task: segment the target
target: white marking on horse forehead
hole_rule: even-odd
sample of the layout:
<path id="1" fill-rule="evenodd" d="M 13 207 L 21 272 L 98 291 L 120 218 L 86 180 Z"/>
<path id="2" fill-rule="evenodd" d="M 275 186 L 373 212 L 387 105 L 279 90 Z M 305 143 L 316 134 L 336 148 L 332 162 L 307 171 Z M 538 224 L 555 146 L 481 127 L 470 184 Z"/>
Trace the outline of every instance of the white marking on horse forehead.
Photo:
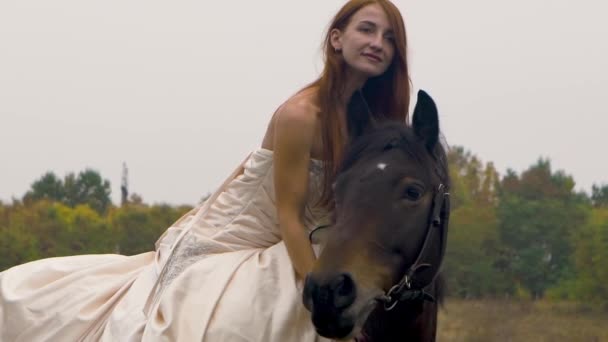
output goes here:
<path id="1" fill-rule="evenodd" d="M 389 165 L 385 163 L 379 163 L 377 166 L 378 169 L 383 170 Z"/>

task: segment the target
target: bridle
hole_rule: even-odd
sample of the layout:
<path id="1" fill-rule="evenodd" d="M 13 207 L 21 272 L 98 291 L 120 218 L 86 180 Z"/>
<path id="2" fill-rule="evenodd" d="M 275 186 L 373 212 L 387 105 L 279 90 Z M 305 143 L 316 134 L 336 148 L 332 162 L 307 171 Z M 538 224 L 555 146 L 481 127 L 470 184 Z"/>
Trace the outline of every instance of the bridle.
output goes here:
<path id="1" fill-rule="evenodd" d="M 447 235 L 446 214 L 449 209 L 449 194 L 441 183 L 435 193 L 430 221 L 422 247 L 414 263 L 408 269 L 398 283 L 393 286 L 385 293 L 377 297 L 376 300 L 383 303 L 385 311 L 390 311 L 401 301 L 420 299 L 434 302 L 435 298 L 425 290 L 431 284 L 439 272 L 440 265 L 444 255 Z M 428 262 L 429 246 L 433 235 L 439 235 L 441 247 L 439 262 L 436 266 Z M 433 268 L 433 273 L 428 281 L 424 282 L 419 281 L 417 276 L 422 271 Z"/>
<path id="2" fill-rule="evenodd" d="M 447 235 L 447 214 L 449 211 L 449 193 L 444 185 L 440 184 L 435 193 L 432 205 L 432 210 L 424 241 L 421 249 L 415 261 L 408 269 L 398 283 L 393 286 L 385 293 L 375 298 L 379 302 L 383 302 L 385 311 L 390 311 L 396 306 L 398 302 L 410 300 L 424 300 L 434 302 L 435 298 L 425 290 L 431 284 L 439 272 L 440 266 L 445 250 Z M 439 262 L 435 267 L 427 260 L 430 249 L 430 242 L 435 235 L 439 235 L 441 246 Z M 428 269 L 433 269 L 432 275 L 428 281 L 424 282 L 419 281 L 417 274 Z M 330 227 L 332 225 L 324 225 L 314 229 L 309 235 L 309 239 L 312 244 L 314 233 L 322 229 Z"/>

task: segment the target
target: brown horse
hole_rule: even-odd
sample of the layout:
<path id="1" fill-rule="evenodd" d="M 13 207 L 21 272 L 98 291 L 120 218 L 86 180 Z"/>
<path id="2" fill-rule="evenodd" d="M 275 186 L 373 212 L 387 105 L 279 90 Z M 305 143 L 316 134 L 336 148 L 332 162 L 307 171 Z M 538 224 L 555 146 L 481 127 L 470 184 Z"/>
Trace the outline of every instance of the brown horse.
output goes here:
<path id="1" fill-rule="evenodd" d="M 439 126 L 437 110 L 433 100 L 424 92 L 420 90 L 412 121 L 412 127 L 397 123 L 374 124 L 372 129 L 355 139 L 347 151 L 334 187 L 336 208 L 334 224 L 327 229 L 325 246 L 306 282 L 303 297 L 304 304 L 312 314 L 312 320 L 319 334 L 326 337 L 345 340 L 354 338 L 359 341 L 434 341 L 436 334 L 437 311 L 442 292 L 441 283 L 437 276 L 445 252 L 449 214 L 449 180 L 446 154 L 439 140 Z"/>

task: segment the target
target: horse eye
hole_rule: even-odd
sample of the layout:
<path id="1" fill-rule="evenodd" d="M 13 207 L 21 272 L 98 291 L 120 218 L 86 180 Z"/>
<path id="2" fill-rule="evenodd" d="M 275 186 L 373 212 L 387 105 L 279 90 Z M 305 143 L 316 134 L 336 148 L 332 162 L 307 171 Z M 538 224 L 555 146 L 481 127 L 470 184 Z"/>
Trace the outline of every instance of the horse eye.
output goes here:
<path id="1" fill-rule="evenodd" d="M 406 199 L 414 201 L 419 200 L 422 195 L 422 190 L 417 187 L 413 186 L 408 186 L 405 190 L 403 198 Z"/>

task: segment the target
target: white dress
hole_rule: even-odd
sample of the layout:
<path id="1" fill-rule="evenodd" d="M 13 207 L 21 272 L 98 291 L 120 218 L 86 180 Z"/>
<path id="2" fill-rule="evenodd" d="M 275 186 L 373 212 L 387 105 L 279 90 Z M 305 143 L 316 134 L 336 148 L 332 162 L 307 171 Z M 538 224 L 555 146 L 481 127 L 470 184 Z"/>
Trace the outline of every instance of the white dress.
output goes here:
<path id="1" fill-rule="evenodd" d="M 273 180 L 273 155 L 271 150 L 259 149 L 253 152 L 215 194 L 201 206 L 185 215 L 166 231 L 156 244 L 156 251 L 133 256 L 109 255 L 86 255 L 44 259 L 17 266 L 0 273 L 0 341 L 230 341 L 247 342 L 327 341 L 316 334 L 308 313 L 301 303 L 301 283 L 297 281 L 278 227 Z M 321 209 L 316 209 L 311 205 L 319 197 L 322 166 L 321 161 L 311 160 L 309 181 L 310 189 L 305 221 L 308 230 L 328 222 L 329 214 Z"/>

